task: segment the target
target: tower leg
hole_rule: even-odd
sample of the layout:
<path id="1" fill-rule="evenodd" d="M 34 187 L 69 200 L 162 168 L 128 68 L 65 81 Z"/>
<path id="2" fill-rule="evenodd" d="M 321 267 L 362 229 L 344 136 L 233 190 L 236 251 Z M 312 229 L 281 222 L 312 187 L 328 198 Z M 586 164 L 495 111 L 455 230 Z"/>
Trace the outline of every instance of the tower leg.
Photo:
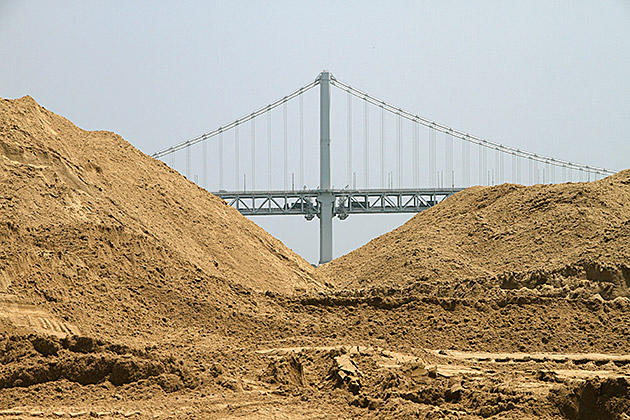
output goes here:
<path id="1" fill-rule="evenodd" d="M 320 212 L 320 264 L 326 263 L 332 260 L 332 248 L 333 244 L 332 229 L 333 209 L 335 200 L 331 191 L 330 150 L 330 145 L 331 141 L 330 132 L 330 73 L 324 70 L 320 75 L 320 191 L 318 197 Z"/>

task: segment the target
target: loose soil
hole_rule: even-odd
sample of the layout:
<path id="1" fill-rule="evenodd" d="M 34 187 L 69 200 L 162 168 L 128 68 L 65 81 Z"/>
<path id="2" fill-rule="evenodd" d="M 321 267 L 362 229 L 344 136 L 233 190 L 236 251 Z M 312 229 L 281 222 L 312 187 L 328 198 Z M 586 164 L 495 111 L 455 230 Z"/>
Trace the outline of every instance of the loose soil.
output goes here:
<path id="1" fill-rule="evenodd" d="M 0 416 L 8 419 L 96 417 L 108 418 L 327 419 L 367 418 L 630 419 L 630 301 L 628 297 L 628 245 L 630 237 L 630 170 L 593 183 L 525 187 L 512 185 L 469 189 L 422 213 L 402 227 L 317 270 L 230 207 L 159 162 L 144 155 L 113 133 L 84 131 L 26 98 L 0 101 Z"/>

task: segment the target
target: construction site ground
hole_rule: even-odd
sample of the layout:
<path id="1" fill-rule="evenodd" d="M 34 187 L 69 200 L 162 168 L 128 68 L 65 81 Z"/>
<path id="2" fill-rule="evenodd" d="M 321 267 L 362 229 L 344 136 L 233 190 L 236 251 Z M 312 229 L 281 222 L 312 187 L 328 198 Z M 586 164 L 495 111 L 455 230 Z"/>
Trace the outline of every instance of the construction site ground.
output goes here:
<path id="1" fill-rule="evenodd" d="M 286 246 L 223 202 L 165 165 L 143 154 L 114 133 L 85 131 L 26 97 L 0 103 L 0 418 L 277 419 L 630 419 L 630 170 L 590 183 L 524 186 L 510 184 L 470 188 L 415 216 L 405 225 L 316 270 Z"/>

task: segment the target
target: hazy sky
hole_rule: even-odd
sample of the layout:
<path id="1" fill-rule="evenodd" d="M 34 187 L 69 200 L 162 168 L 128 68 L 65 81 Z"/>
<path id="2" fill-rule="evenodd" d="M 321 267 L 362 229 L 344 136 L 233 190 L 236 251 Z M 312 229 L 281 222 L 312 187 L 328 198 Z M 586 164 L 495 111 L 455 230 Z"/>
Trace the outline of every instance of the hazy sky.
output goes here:
<path id="1" fill-rule="evenodd" d="M 630 166 L 630 0 L 580 1 L 327 1 L 313 2 L 291 1 L 21 1 L 0 0 L 0 97 L 14 98 L 29 94 L 42 105 L 86 129 L 115 131 L 147 154 L 215 128 L 252 111 L 313 80 L 322 69 L 329 69 L 338 79 L 420 115 L 482 137 L 545 155 L 617 170 Z M 343 254 L 406 220 L 403 216 L 352 216 L 344 221 L 335 220 L 335 256 Z M 311 262 L 318 261 L 317 222 L 306 222 L 302 217 L 254 219 Z"/>

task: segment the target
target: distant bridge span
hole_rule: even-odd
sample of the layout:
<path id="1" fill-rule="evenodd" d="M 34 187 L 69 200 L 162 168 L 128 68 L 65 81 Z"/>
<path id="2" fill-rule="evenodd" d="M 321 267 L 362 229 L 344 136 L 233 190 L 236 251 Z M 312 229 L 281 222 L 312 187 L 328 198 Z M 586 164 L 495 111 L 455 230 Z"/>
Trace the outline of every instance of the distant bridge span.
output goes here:
<path id="1" fill-rule="evenodd" d="M 471 180 L 472 169 L 476 164 L 478 185 L 491 185 L 509 180 L 520 183 L 525 173 L 529 183 L 550 183 L 570 180 L 576 175 L 579 180 L 589 180 L 613 174 L 612 170 L 585 165 L 545 156 L 508 146 L 471 135 L 408 112 L 356 89 L 336 79 L 327 71 L 322 71 L 315 80 L 278 100 L 224 126 L 157 152 L 151 156 L 158 158 L 170 157 L 172 167 L 174 154 L 179 151 L 186 151 L 186 177 L 191 179 L 192 151 L 194 145 L 201 144 L 203 183 L 207 181 L 208 140 L 218 137 L 216 159 L 218 188 L 210 189 L 246 216 L 279 215 L 302 215 L 308 220 L 320 218 L 320 265 L 333 259 L 332 221 L 335 216 L 342 220 L 352 214 L 417 213 L 439 203 L 451 195 L 473 184 Z M 331 186 L 331 85 L 347 93 L 346 136 L 347 186 L 341 189 Z M 307 188 L 305 184 L 305 164 L 306 146 L 304 140 L 303 95 L 319 84 L 319 184 L 316 188 Z M 288 151 L 289 139 L 287 103 L 299 97 L 299 184 L 301 188 L 295 188 L 295 173 L 289 174 L 290 161 Z M 280 154 L 274 151 L 272 139 L 279 136 L 273 134 L 271 112 L 280 106 L 283 111 L 283 166 L 283 189 L 272 189 L 272 174 L 280 167 L 271 163 Z M 256 119 L 267 115 L 267 189 L 255 189 L 256 182 L 260 183 L 260 163 L 257 170 Z M 223 188 L 225 171 L 223 137 L 228 132 L 233 132 L 235 189 L 227 190 Z M 249 174 L 251 189 L 247 189 L 247 175 L 241 166 L 240 129 L 247 123 L 250 128 Z M 363 141 L 360 156 L 357 152 L 356 122 L 353 118 L 353 101 L 358 99 L 363 103 L 363 126 L 360 133 Z M 371 106 L 380 112 L 380 124 L 375 131 L 369 118 Z M 420 151 L 421 126 L 427 131 L 427 154 Z M 403 142 L 405 121 L 412 124 L 411 142 Z M 388 115 L 396 118 L 395 135 L 386 123 Z M 370 133 L 380 134 L 380 144 L 370 146 Z M 362 176 L 358 178 L 354 166 L 356 160 L 363 161 Z M 438 154 L 436 139 L 437 132 L 445 137 Z M 409 174 L 409 167 L 413 173 L 413 187 L 404 186 Z M 478 145 L 477 160 L 471 158 L 471 145 Z M 496 154 L 494 165 L 488 162 L 488 152 Z M 427 186 L 422 187 L 421 171 L 426 173 Z M 376 175 L 380 188 L 369 188 Z M 461 153 L 454 149 L 454 140 L 461 142 Z M 380 152 L 380 160 L 375 164 L 374 148 Z M 455 170 L 456 160 L 461 164 L 461 170 Z M 395 165 L 388 154 L 395 156 Z M 377 169 L 370 174 L 373 165 Z"/>

